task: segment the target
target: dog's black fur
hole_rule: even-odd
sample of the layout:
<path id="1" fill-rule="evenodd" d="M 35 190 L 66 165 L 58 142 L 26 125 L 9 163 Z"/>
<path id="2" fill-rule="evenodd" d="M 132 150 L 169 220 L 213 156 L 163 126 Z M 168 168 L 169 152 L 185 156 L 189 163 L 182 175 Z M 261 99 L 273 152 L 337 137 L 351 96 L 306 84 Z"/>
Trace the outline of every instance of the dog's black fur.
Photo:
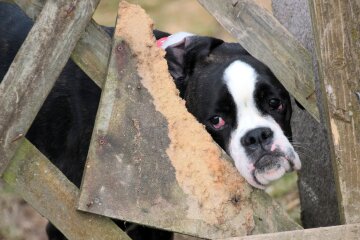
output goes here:
<path id="1" fill-rule="evenodd" d="M 238 44 L 225 43 L 221 40 L 213 38 L 194 36 L 180 44 L 167 49 L 166 58 L 168 62 L 169 70 L 174 79 L 182 97 L 186 100 L 186 106 L 205 127 L 220 146 L 226 150 L 232 129 L 236 126 L 236 112 L 234 108 L 235 103 L 221 80 L 225 69 L 236 60 L 240 60 L 255 68 L 261 79 L 254 97 L 258 108 L 265 115 L 271 115 L 281 127 L 287 137 L 291 137 L 290 119 L 291 115 L 290 99 L 288 94 L 268 68 L 251 56 Z M 79 187 L 100 97 L 101 90 L 73 61 L 69 60 L 27 134 L 26 137 L 66 175 L 75 185 Z M 0 3 L 0 79 L 2 79 L 21 45 L 32 26 L 32 21 L 14 5 L 4 3 Z M 118 221 L 120 228 L 128 231 L 129 236 L 133 239 L 172 239 L 172 233 L 148 228 Z M 281 111 L 274 111 L 263 99 L 270 99 L 274 97 L 281 99 L 285 109 Z M 66 238 L 50 223 L 47 228 L 49 239 L 53 240 Z M 213 116 L 221 114 L 226 121 L 226 126 L 220 130 L 213 128 L 214 122 Z M 159 31 L 154 32 L 157 39 L 169 35 Z M 104 28 L 111 35 L 112 29 Z M 210 78 L 215 80 L 209 82 Z"/>

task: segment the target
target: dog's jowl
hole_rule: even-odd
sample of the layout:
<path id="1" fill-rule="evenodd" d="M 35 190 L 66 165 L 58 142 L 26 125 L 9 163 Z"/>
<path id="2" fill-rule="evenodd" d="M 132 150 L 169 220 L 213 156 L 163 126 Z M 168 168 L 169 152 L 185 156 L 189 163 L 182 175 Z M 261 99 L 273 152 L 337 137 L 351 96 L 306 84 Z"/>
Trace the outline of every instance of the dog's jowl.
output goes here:
<path id="1" fill-rule="evenodd" d="M 187 109 L 203 124 L 214 139 L 232 158 L 240 174 L 254 187 L 264 188 L 273 181 L 281 177 L 285 172 L 300 169 L 301 165 L 298 155 L 290 143 L 291 135 L 290 120 L 292 111 L 289 94 L 265 65 L 253 57 L 237 43 L 226 43 L 221 40 L 209 37 L 203 37 L 185 33 L 171 35 L 155 30 L 156 39 L 160 39 L 158 46 L 165 48 L 169 70 L 180 92 L 180 96 L 185 99 Z M 100 97 L 100 89 L 70 59 L 39 113 L 27 135 L 28 139 L 60 169 L 75 184 L 79 187 Z M 0 2 L 0 79 L 2 79 L 31 27 L 33 22 L 14 5 Z M 118 224 L 134 239 L 171 239 L 171 233 L 122 223 Z M 49 239 L 65 239 L 58 230 L 49 225 L 48 229 Z M 104 29 L 110 34 L 112 29 Z"/>

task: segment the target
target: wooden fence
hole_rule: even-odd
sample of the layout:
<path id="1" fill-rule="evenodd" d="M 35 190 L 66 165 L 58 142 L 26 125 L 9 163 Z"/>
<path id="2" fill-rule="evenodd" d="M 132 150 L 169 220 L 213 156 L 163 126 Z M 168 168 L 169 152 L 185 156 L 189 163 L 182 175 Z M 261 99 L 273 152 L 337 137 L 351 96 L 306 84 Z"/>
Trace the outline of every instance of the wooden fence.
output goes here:
<path id="1" fill-rule="evenodd" d="M 107 64 L 111 50 L 111 40 L 107 35 L 91 18 L 99 0 L 84 1 L 14 0 L 24 11 L 27 15 L 37 20 L 0 86 L 0 111 L 2 115 L 0 122 L 0 172 L 5 180 L 10 185 L 27 201 L 36 209 L 50 220 L 70 239 L 110 239 L 130 239 L 107 218 L 74 211 L 79 190 L 73 185 L 30 143 L 24 137 L 27 131 L 58 76 L 70 56 L 87 75 L 101 87 L 107 75 Z M 360 38 L 359 19 L 360 7 L 358 1 L 309 1 L 311 12 L 319 66 L 319 73 L 326 112 L 320 114 L 316 105 L 313 64 L 310 55 L 270 13 L 250 0 L 219 1 L 213 0 L 198 0 L 228 31 L 232 33 L 249 52 L 268 65 L 293 96 L 318 120 L 322 119 L 327 126 L 331 142 L 332 160 L 335 167 L 342 223 L 351 225 L 237 238 L 240 239 L 287 239 L 291 237 L 298 239 L 329 235 L 343 239 L 357 239 L 360 214 L 358 170 L 359 166 L 360 143 L 360 103 L 358 97 L 360 89 L 359 83 L 360 69 Z M 48 32 L 45 37 L 41 32 Z M 32 56 L 43 56 L 38 59 Z M 266 205 L 272 203 L 265 200 Z M 25 62 L 28 67 L 23 69 Z"/>

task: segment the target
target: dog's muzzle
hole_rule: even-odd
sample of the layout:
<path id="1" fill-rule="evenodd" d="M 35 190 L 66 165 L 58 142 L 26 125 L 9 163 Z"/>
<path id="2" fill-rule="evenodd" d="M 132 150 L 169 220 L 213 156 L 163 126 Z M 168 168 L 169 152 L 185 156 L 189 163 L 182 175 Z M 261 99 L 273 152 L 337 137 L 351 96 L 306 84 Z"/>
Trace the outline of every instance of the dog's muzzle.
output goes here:
<path id="1" fill-rule="evenodd" d="M 297 154 L 285 136 L 276 138 L 274 133 L 269 127 L 260 127 L 251 130 L 244 134 L 240 141 L 242 152 L 244 152 L 243 157 L 240 156 L 231 156 L 235 159 L 238 157 L 240 159 L 235 163 L 240 172 L 252 186 L 263 189 L 272 182 L 282 177 L 286 172 L 290 172 L 294 170 L 299 170 L 301 166 L 300 160 Z"/>

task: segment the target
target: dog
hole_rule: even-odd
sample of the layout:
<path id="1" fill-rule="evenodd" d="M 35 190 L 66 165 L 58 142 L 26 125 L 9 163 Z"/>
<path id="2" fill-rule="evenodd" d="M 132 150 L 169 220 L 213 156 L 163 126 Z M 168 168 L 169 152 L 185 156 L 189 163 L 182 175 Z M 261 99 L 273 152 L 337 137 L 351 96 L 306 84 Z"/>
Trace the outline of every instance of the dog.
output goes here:
<path id="1" fill-rule="evenodd" d="M 159 31 L 154 31 L 158 46 L 164 48 L 169 71 L 189 112 L 193 114 L 199 122 L 203 124 L 216 142 L 230 155 L 241 175 L 254 187 L 263 189 L 286 172 L 301 169 L 301 164 L 299 157 L 290 142 L 292 136 L 290 122 L 292 111 L 289 94 L 268 67 L 253 57 L 239 43 L 227 43 L 219 39 L 194 35 L 187 33 L 170 34 Z M 26 136 L 35 146 L 59 168 L 73 183 L 79 187 L 89 145 L 101 91 L 84 72 L 69 60 L 43 105 Z M 2 79 L 31 27 L 33 22 L 14 5 L 0 2 L 0 79 Z M 172 234 L 166 231 L 150 229 L 134 224 L 127 225 L 123 222 L 119 222 L 120 227 L 127 232 L 132 239 L 171 239 Z M 63 235 L 49 223 L 47 230 L 50 239 L 66 239 Z M 111 36 L 113 28 L 104 28 Z"/>
<path id="2" fill-rule="evenodd" d="M 288 93 L 268 67 L 249 54 L 239 43 L 226 43 L 216 38 L 196 36 L 182 33 L 183 37 L 177 42 L 170 40 L 172 44 L 165 44 L 166 53 L 165 57 L 168 63 L 169 71 L 173 77 L 181 96 L 185 101 L 188 111 L 192 113 L 200 123 L 204 124 L 207 130 L 213 138 L 233 159 L 236 167 L 243 177 L 254 187 L 263 189 L 273 181 L 283 176 L 285 172 L 301 169 L 301 163 L 298 155 L 290 143 L 292 136 L 290 122 L 292 111 L 290 97 Z"/>

